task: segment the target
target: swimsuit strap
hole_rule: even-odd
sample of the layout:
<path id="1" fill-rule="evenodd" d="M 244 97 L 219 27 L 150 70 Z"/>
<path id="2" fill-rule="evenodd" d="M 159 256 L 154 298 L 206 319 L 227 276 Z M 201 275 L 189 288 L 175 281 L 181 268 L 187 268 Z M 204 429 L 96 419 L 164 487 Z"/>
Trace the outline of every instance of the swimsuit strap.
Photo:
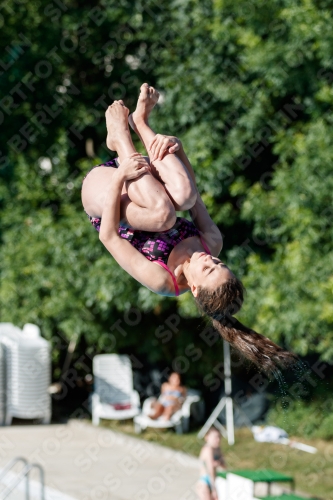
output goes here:
<path id="1" fill-rule="evenodd" d="M 201 243 L 205 250 L 210 256 L 211 254 L 210 250 L 204 241 L 201 237 L 202 236 L 199 236 L 200 238 Z"/>
<path id="2" fill-rule="evenodd" d="M 156 261 L 151 261 L 161 266 L 165 269 L 166 269 L 172 278 L 174 284 L 175 292 L 175 296 L 179 296 L 179 288 L 178 284 L 174 275 L 166 264 L 158 260 L 154 260 Z M 202 238 L 199 235 L 201 243 L 205 250 L 210 256 L 211 254 L 210 250 Z"/>
<path id="3" fill-rule="evenodd" d="M 171 275 L 174 285 L 175 291 L 175 296 L 179 296 L 179 289 L 178 284 L 175 277 L 171 271 L 166 264 L 160 261 L 157 260 L 153 261 L 152 262 L 162 266 L 165 270 L 166 268 L 167 272 Z"/>

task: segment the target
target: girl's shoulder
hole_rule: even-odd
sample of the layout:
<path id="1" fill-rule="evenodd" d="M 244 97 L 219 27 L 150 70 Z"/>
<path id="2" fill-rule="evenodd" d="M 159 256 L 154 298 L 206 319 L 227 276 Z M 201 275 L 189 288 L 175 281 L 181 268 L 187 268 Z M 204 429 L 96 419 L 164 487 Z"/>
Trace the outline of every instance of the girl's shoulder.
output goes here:
<path id="1" fill-rule="evenodd" d="M 200 457 L 205 458 L 211 457 L 213 456 L 212 451 L 212 449 L 206 444 L 205 443 L 201 449 L 200 453 Z"/>

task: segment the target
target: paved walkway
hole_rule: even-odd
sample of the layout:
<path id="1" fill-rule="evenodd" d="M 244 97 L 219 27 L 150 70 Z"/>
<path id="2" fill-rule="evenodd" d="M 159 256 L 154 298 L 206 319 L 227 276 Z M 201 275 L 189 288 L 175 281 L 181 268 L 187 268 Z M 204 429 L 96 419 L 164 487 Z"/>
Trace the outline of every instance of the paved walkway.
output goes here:
<path id="1" fill-rule="evenodd" d="M 88 423 L 74 420 L 65 425 L 31 426 L 21 426 L 1 427 L 0 432 L 0 467 L 4 466 L 9 460 L 18 455 L 25 457 L 34 462 L 40 463 L 45 469 L 46 485 L 78 500 L 197 500 L 194 487 L 198 477 L 199 463 L 197 459 L 175 451 L 103 428 L 95 427 Z"/>

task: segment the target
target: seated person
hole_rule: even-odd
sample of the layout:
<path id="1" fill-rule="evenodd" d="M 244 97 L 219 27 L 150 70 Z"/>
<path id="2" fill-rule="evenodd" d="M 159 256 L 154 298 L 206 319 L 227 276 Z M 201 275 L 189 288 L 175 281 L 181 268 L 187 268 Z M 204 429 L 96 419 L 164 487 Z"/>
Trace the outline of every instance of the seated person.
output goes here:
<path id="1" fill-rule="evenodd" d="M 180 409 L 185 399 L 186 395 L 186 388 L 182 384 L 182 382 L 180 374 L 176 372 L 172 372 L 169 377 L 168 382 L 162 384 L 161 390 L 161 394 L 157 401 L 154 402 L 152 406 L 152 414 L 148 415 L 152 419 L 156 419 L 160 417 L 165 420 L 169 420 L 174 413 Z"/>
<path id="2" fill-rule="evenodd" d="M 221 434 L 215 427 L 211 427 L 205 435 L 205 444 L 201 450 L 199 457 L 202 465 L 201 466 L 200 477 L 197 489 L 198 496 L 200 500 L 217 500 L 218 498 L 215 486 L 216 470 L 226 470 L 226 464 L 220 449 L 221 443 Z"/>

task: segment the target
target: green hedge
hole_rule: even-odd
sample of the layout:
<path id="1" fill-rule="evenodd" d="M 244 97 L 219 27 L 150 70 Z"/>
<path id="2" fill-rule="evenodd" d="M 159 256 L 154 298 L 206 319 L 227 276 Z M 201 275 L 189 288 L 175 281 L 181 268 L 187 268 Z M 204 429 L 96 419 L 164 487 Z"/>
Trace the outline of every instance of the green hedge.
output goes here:
<path id="1" fill-rule="evenodd" d="M 328 395 L 321 399 L 314 399 L 310 401 L 303 401 L 287 402 L 280 398 L 276 403 L 269 411 L 267 418 L 268 423 L 272 425 L 276 425 L 284 429 L 291 436 L 295 436 L 316 438 L 320 438 L 329 440 L 333 439 L 333 403 L 332 396 Z"/>

